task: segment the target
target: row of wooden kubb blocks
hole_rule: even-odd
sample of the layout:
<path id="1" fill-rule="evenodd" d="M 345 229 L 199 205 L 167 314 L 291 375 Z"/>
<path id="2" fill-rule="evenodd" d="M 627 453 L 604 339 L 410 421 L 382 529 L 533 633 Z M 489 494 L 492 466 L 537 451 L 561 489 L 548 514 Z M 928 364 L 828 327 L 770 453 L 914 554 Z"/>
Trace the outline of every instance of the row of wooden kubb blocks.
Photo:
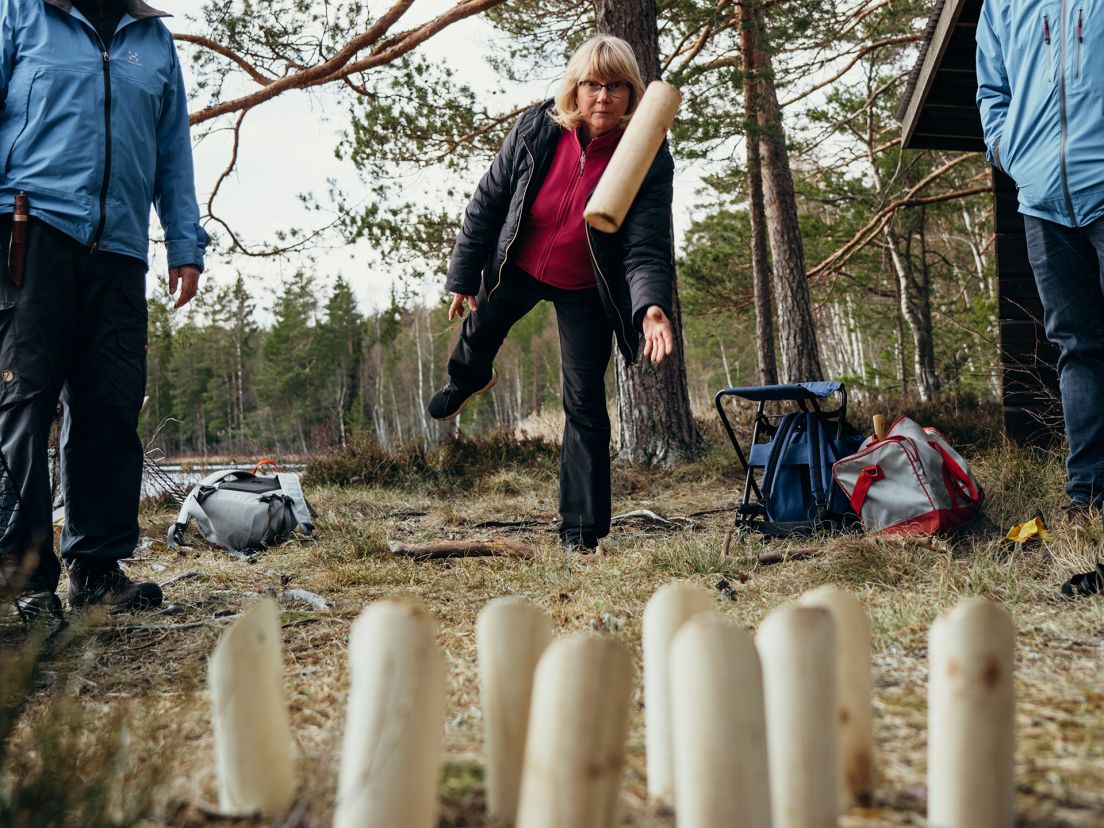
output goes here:
<path id="1" fill-rule="evenodd" d="M 679 828 L 817 828 L 836 825 L 840 812 L 872 803 L 874 791 L 870 634 L 866 612 L 852 594 L 830 587 L 815 590 L 766 617 L 755 636 L 713 611 L 713 595 L 699 587 L 678 583 L 665 586 L 648 602 L 643 619 L 644 687 L 648 790 L 652 800 L 673 804 Z M 487 808 L 493 824 L 533 828 L 612 828 L 617 825 L 633 688 L 633 666 L 626 647 L 611 637 L 584 632 L 555 640 L 551 623 L 539 609 L 516 597 L 490 602 L 478 616 L 476 634 L 485 732 Z M 349 635 L 350 685 L 334 825 L 340 828 L 429 828 L 436 825 L 441 748 L 446 706 L 446 671 L 431 616 L 417 602 L 381 601 L 366 608 Z M 1013 626 L 1005 610 L 990 602 L 973 598 L 939 617 L 931 628 L 929 645 L 928 824 L 934 828 L 1008 828 L 1013 825 Z M 221 807 L 228 812 L 276 814 L 289 807 L 296 793 L 291 732 L 284 692 L 278 616 L 274 602 L 255 605 L 222 637 L 211 658 L 209 671 Z"/>

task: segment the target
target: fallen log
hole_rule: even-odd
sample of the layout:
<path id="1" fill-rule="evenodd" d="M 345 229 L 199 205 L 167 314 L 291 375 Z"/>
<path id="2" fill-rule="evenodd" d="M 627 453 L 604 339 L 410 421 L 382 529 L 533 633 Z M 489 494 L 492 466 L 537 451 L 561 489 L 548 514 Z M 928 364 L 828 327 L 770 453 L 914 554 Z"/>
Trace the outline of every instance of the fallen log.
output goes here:
<path id="1" fill-rule="evenodd" d="M 758 555 L 757 561 L 761 565 L 766 565 L 806 559 L 818 556 L 824 552 L 824 547 L 809 546 L 769 552 Z"/>
<path id="2" fill-rule="evenodd" d="M 520 528 L 541 526 L 555 529 L 555 521 L 548 519 L 522 519 L 520 520 L 488 520 L 471 524 L 471 528 L 479 529 L 482 528 Z"/>
<path id="3" fill-rule="evenodd" d="M 533 558 L 534 551 L 529 545 L 506 539 L 483 541 L 448 541 L 419 544 L 406 544 L 395 541 L 388 541 L 389 551 L 394 555 L 408 557 L 416 561 L 455 558 L 482 557 L 498 556 L 502 557 Z"/>

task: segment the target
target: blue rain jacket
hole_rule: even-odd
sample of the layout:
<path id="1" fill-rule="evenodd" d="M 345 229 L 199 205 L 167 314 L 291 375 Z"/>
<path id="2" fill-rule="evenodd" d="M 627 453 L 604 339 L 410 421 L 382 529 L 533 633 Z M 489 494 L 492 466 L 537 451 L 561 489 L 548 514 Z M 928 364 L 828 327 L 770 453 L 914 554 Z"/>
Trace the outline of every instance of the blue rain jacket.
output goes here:
<path id="1" fill-rule="evenodd" d="M 0 212 L 12 213 L 17 192 L 28 193 L 30 213 L 91 248 L 148 260 L 150 205 L 155 206 L 165 233 L 169 267 L 193 264 L 201 268 L 208 235 L 200 225 L 195 190 L 186 94 L 179 61 L 170 33 L 159 18 L 165 16 L 139 0 L 129 1 L 107 54 L 93 26 L 66 0 L 0 0 L 0 157 L 4 163 L 0 186 Z"/>
<path id="2" fill-rule="evenodd" d="M 1019 188 L 1020 212 L 1069 226 L 1083 226 L 1104 215 L 1104 0 L 984 0 L 977 31 L 977 96 L 989 161 L 1009 175 Z"/>

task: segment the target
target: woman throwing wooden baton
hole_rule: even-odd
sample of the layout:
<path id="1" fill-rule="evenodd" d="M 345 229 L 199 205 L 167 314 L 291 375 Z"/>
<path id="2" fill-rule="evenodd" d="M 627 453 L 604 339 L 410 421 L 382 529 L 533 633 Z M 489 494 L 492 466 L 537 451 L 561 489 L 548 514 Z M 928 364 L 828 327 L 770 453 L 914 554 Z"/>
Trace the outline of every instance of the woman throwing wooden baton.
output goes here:
<path id="1" fill-rule="evenodd" d="M 449 382 L 428 402 L 429 415 L 442 420 L 457 416 L 468 400 L 492 387 L 497 379 L 492 363 L 510 328 L 543 299 L 555 305 L 561 350 L 565 421 L 560 468 L 560 536 L 567 551 L 591 551 L 609 531 L 611 513 L 610 452 L 611 427 L 606 406 L 604 377 L 611 353 L 611 332 L 626 363 L 634 362 L 643 335 L 643 356 L 659 364 L 673 349 L 673 331 L 669 320 L 674 275 L 671 224 L 673 161 L 665 144 L 658 152 L 618 233 L 597 233 L 584 223 L 584 209 L 645 89 L 632 48 L 622 39 L 599 35 L 584 43 L 570 59 L 557 97 L 526 110 L 512 129 L 468 205 L 449 265 L 446 287 L 453 295 L 449 319 L 464 315 L 464 303 L 471 308 L 448 364 Z"/>

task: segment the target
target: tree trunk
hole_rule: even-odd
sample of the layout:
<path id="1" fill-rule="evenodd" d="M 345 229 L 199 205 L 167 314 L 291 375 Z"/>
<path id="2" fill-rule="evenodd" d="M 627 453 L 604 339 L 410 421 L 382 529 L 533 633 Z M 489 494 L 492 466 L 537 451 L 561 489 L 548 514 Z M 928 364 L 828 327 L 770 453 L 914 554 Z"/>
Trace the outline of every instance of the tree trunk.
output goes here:
<path id="1" fill-rule="evenodd" d="M 412 317 L 416 350 L 417 371 L 415 403 L 421 426 L 422 432 L 427 444 L 432 441 L 432 437 L 424 399 L 424 391 L 425 383 L 423 359 L 422 339 L 418 313 L 416 310 Z"/>
<path id="2" fill-rule="evenodd" d="M 917 325 L 913 333 L 916 350 L 916 369 L 921 399 L 928 401 L 935 399 L 942 389 L 935 357 L 931 304 L 931 281 L 927 255 L 926 232 L 926 208 L 921 206 L 919 236 L 920 252 L 920 277 L 918 282 L 914 281 L 914 296 L 917 320 Z"/>
<path id="3" fill-rule="evenodd" d="M 902 309 L 904 304 L 902 283 L 900 277 L 895 277 L 894 282 L 897 303 L 896 322 L 896 342 L 895 353 L 899 392 L 902 398 L 908 399 L 910 393 L 905 342 L 905 324 Z M 897 273 L 897 264 L 894 260 L 894 272 Z M 892 252 L 893 246 L 891 242 L 889 246 Z"/>
<path id="4" fill-rule="evenodd" d="M 764 201 L 760 139 L 760 131 L 758 123 L 759 97 L 754 79 L 758 64 L 758 53 L 755 28 L 747 3 L 740 6 L 744 80 L 745 116 L 745 141 L 747 160 L 748 207 L 750 226 L 754 300 L 756 315 L 756 338 L 760 385 L 778 384 L 778 376 L 775 355 L 775 340 Z"/>
<path id="5" fill-rule="evenodd" d="M 645 84 L 660 77 L 660 67 L 657 12 L 655 0 L 594 0 L 597 32 L 623 38 L 633 47 Z"/>
<path id="6" fill-rule="evenodd" d="M 757 64 L 754 81 L 758 91 L 757 102 L 765 212 L 771 253 L 782 362 L 782 382 L 819 380 L 823 377 L 809 296 L 804 254 L 793 183 L 780 108 L 775 87 L 769 48 L 764 39 L 763 17 L 757 3 L 746 3 L 756 48 Z"/>
<path id="7" fill-rule="evenodd" d="M 685 349 L 682 335 L 681 314 L 676 281 L 672 286 L 671 320 L 675 342 L 673 353 L 659 367 L 644 362 L 628 367 L 615 355 L 618 415 L 619 419 L 619 460 L 639 465 L 672 466 L 698 456 L 705 446 L 692 417 L 685 365 Z M 623 38 L 634 48 L 644 80 L 648 82 L 659 78 L 659 53 L 657 16 L 655 0 L 594 0 L 598 32 Z"/>
<path id="8" fill-rule="evenodd" d="M 891 227 L 887 226 L 884 232 L 897 278 L 900 313 L 909 328 L 914 348 L 914 371 L 917 393 L 921 401 L 931 401 L 938 395 L 939 381 L 935 364 L 930 305 L 926 283 L 918 283 L 914 277 L 911 257 L 902 253 L 900 239 Z M 925 274 L 923 281 L 929 280 Z"/>

